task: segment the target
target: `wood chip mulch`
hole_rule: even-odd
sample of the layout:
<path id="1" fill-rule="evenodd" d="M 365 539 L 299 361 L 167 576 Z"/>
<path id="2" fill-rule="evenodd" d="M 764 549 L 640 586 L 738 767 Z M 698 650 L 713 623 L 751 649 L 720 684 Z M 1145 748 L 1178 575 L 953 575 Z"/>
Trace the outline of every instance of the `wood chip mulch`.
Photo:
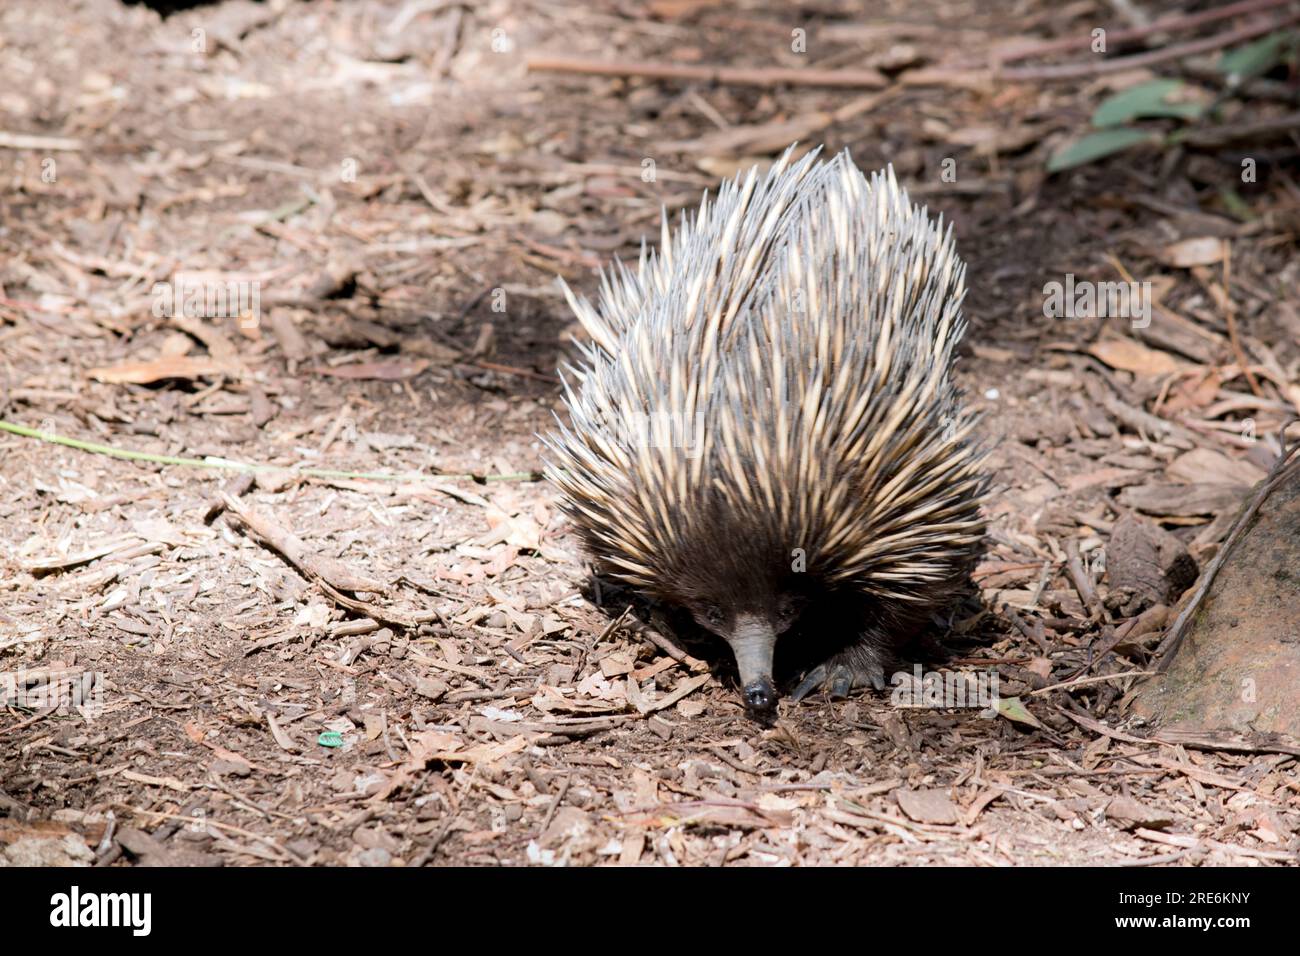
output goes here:
<path id="1" fill-rule="evenodd" d="M 1178 601 L 1219 547 L 1241 503 L 1278 457 L 1281 427 L 1300 410 L 1300 188 L 1280 171 L 1222 201 L 1220 184 L 1240 171 L 1240 148 L 1194 148 L 1169 169 L 1151 152 L 1049 176 L 1046 157 L 1081 127 L 1116 77 L 975 86 L 953 80 L 996 45 L 1077 35 L 1112 5 L 1029 3 L 1012 20 L 995 6 L 892 0 L 874 6 L 869 24 L 846 2 L 823 3 L 808 60 L 793 53 L 782 4 L 652 3 L 634 20 L 623 4 L 226 2 L 170 15 L 106 0 L 78 4 L 86 29 L 66 30 L 60 4 L 9 0 L 0 22 L 0 418 L 39 432 L 158 456 L 270 465 L 255 472 L 127 460 L 0 431 L 0 680 L 0 863 L 235 865 L 618 864 L 1291 864 L 1300 852 L 1297 753 L 1146 735 L 1122 718 L 1125 696 L 1147 671 Z M 997 674 L 1000 711 L 893 708 L 885 695 L 788 703 L 771 730 L 746 722 L 720 649 L 685 644 L 616 590 L 597 590 L 541 470 L 538 433 L 551 423 L 570 318 L 553 277 L 594 290 L 593 267 L 655 235 L 660 211 L 690 208 L 706 187 L 797 139 L 848 147 L 864 169 L 886 163 L 954 228 L 969 269 L 969 331 L 959 379 L 984 415 L 998 486 L 976 600 L 953 615 L 946 668 Z M 606 58 L 615 50 L 630 62 L 872 70 L 879 88 L 719 83 L 527 71 L 528 55 Z M 1153 319 L 1044 318 L 1044 285 L 1066 277 L 1151 282 Z M 260 289 L 258 322 L 159 314 L 155 287 L 178 274 Z M 1259 146 L 1261 171 L 1295 162 L 1295 135 Z M 57 706 L 73 674 L 87 712 Z M 938 177 L 947 157 L 957 157 L 956 183 Z"/>

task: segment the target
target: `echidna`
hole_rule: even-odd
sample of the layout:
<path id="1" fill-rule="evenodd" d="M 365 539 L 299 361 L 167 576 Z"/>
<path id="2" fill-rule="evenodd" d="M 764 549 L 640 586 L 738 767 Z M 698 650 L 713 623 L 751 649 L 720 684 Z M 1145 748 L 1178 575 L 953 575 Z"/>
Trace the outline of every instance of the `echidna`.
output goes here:
<path id="1" fill-rule="evenodd" d="M 767 173 L 735 178 L 671 232 L 665 213 L 658 251 L 643 249 L 635 273 L 618 262 L 602 273 L 598 307 L 563 287 L 570 305 L 590 336 L 577 364 L 563 369 L 570 424 L 544 438 L 552 456 L 547 469 L 598 568 L 661 601 L 689 609 L 696 621 L 731 645 L 749 715 L 766 722 L 776 712 L 772 665 L 779 636 L 791 632 L 781 652 L 817 649 L 828 656 L 807 671 L 793 694 L 796 701 L 823 683 L 836 697 L 868 684 L 880 691 L 894 651 L 961 588 L 982 539 L 983 449 L 971 438 L 976 419 L 963 405 L 951 375 L 955 347 L 963 334 L 964 270 L 948 230 L 910 202 L 890 167 L 866 180 L 846 151 L 821 164 L 815 152 L 793 162 L 791 149 Z"/>

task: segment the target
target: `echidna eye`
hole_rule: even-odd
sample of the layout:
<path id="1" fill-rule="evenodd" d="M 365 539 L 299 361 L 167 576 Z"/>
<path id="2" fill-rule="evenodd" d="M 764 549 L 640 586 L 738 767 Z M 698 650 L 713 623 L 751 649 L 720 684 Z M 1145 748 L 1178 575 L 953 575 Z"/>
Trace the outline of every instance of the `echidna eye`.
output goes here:
<path id="1" fill-rule="evenodd" d="M 805 601 L 799 596 L 788 594 L 783 594 L 778 597 L 776 608 L 776 623 L 781 630 L 788 629 L 798 619 L 805 607 Z"/>
<path id="2" fill-rule="evenodd" d="M 703 610 L 704 617 L 708 624 L 715 627 L 720 627 L 724 622 L 725 616 L 720 606 L 714 605 L 707 605 Z"/>

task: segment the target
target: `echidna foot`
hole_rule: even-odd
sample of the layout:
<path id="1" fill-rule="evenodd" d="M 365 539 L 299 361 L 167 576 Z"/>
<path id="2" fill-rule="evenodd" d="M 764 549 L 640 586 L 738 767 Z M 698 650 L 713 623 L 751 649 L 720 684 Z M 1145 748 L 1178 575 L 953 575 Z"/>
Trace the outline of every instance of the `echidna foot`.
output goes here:
<path id="1" fill-rule="evenodd" d="M 877 691 L 882 691 L 886 688 L 884 658 L 869 645 L 858 645 L 832 657 L 807 673 L 790 696 L 797 703 L 818 687 L 825 687 L 832 699 L 845 699 L 852 690 L 869 686 Z"/>

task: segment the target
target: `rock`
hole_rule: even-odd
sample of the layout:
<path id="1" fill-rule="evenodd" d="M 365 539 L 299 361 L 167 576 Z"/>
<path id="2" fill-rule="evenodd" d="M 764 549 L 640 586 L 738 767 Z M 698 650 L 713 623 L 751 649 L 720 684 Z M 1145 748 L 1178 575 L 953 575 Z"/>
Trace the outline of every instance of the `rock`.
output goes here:
<path id="1" fill-rule="evenodd" d="M 22 838 L 5 847 L 0 854 L 0 866 L 41 867 L 89 866 L 94 860 L 94 855 L 80 838 L 73 834 L 68 834 L 60 838 L 50 837 L 28 837 Z"/>
<path id="2" fill-rule="evenodd" d="M 1253 737 L 1275 733 L 1300 742 L 1300 604 L 1300 461 L 1298 457 L 1286 470 L 1228 556 L 1189 626 L 1166 673 L 1145 683 L 1136 694 L 1131 710 L 1164 730 L 1200 734 L 1224 732 Z"/>

